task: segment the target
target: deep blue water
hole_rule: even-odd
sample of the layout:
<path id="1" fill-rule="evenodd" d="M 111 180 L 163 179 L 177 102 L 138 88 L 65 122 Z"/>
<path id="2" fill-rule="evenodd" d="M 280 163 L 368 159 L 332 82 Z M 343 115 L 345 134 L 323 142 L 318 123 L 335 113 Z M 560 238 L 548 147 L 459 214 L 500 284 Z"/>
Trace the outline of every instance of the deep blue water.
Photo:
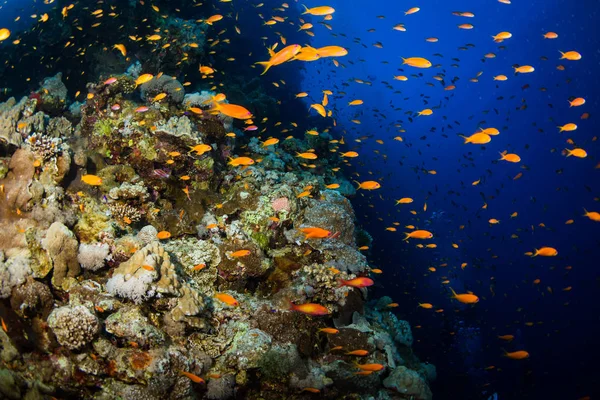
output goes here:
<path id="1" fill-rule="evenodd" d="M 400 304 L 396 312 L 415 326 L 415 353 L 438 367 L 438 380 L 433 389 L 436 399 L 478 399 L 497 391 L 500 399 L 577 399 L 600 394 L 596 383 L 595 364 L 600 354 L 595 341 L 600 333 L 598 254 L 600 224 L 582 217 L 583 209 L 600 212 L 600 192 L 596 120 L 598 113 L 600 50 L 596 22 L 599 17 L 600 1 L 514 0 L 510 6 L 493 0 L 463 1 L 417 0 L 413 2 L 337 0 L 322 2 L 310 0 L 306 6 L 330 5 L 336 8 L 331 31 L 313 19 L 315 38 L 305 37 L 315 47 L 335 44 L 348 48 L 349 55 L 338 60 L 342 65 L 336 68 L 329 59 L 306 64 L 292 63 L 271 71 L 262 78 L 267 83 L 283 76 L 291 69 L 304 67 L 303 79 L 288 85 L 309 93 L 304 109 L 283 102 L 284 116 L 305 125 L 329 126 L 308 110 L 309 104 L 321 101 L 323 89 L 335 92 L 330 99 L 337 126 L 330 128 L 333 136 L 346 142 L 342 149 L 361 153 L 345 170 L 357 180 L 380 180 L 383 188 L 372 192 L 361 191 L 353 200 L 359 222 L 375 239 L 367 254 L 373 266 L 384 270 L 372 295 L 387 295 Z M 0 11 L 2 25 L 18 31 L 27 25 L 6 25 L 20 14 L 23 23 L 44 6 L 38 3 L 31 11 L 20 3 L 11 2 Z M 405 224 L 434 232 L 437 249 L 416 248 L 417 241 L 403 242 Z M 496 127 L 501 133 L 485 146 L 465 145 L 459 134 L 471 135 L 480 127 Z M 482 299 L 475 306 L 463 306 L 450 299 L 449 286 L 460 292 L 471 290 Z M 589 153 L 586 159 L 566 158 L 561 154 L 569 137 Z M 422 70 L 402 65 L 402 57 L 424 57 L 441 66 Z M 522 254 L 544 245 L 558 248 L 558 257 L 533 259 Z M 240 23 L 249 42 L 261 48 L 261 34 L 243 28 L 251 16 L 242 13 Z M 532 357 L 521 361 L 502 358 L 503 351 L 527 350 Z M 523 160 L 516 165 L 497 161 L 502 150 L 519 154 Z M 559 60 L 559 51 L 576 50 L 584 56 L 580 61 Z M 513 75 L 513 64 L 535 66 L 534 74 Z M 490 37 L 501 31 L 510 31 L 513 37 L 499 44 Z M 575 132 L 558 133 L 557 126 L 572 122 L 579 126 Z M 433 76 L 444 73 L 445 86 L 454 81 L 455 89 L 447 92 Z M 570 97 L 585 97 L 585 106 L 569 108 Z M 411 205 L 395 206 L 395 198 L 414 197 Z M 476 18 L 454 17 L 452 11 L 471 11 Z M 551 30 L 560 34 L 556 40 L 544 40 L 541 35 Z M 431 303 L 442 312 L 417 308 L 419 302 Z M 496 336 L 515 334 L 513 343 L 502 343 Z M 432 107 L 434 115 L 417 117 L 415 112 Z M 417 5 L 422 10 L 406 17 L 403 12 Z M 362 98 L 363 106 L 349 107 L 347 102 Z M 407 32 L 393 31 L 392 26 L 403 22 Z M 456 28 L 463 22 L 475 25 L 471 31 Z M 509 80 L 499 83 L 492 78 L 504 73 Z M 407 82 L 393 80 L 393 75 L 407 75 Z M 468 81 L 483 70 L 478 83 Z M 500 219 L 500 224 L 490 226 L 489 218 Z M 398 221 L 397 232 L 385 231 Z M 428 37 L 439 38 L 437 44 L 424 41 Z M 257 61 L 266 58 L 264 54 L 250 56 Z M 483 60 L 490 51 L 497 57 Z M 591 114 L 587 120 L 580 119 L 584 112 Z M 258 12 L 248 5 L 245 12 Z M 264 7 L 280 5 L 280 0 Z M 446 276 L 451 284 L 441 284 Z M 403 142 L 392 140 L 401 135 Z"/>
<path id="2" fill-rule="evenodd" d="M 599 241 L 598 224 L 583 217 L 583 209 L 598 209 L 599 179 L 596 121 L 600 83 L 596 72 L 600 60 L 598 35 L 594 27 L 600 6 L 596 1 L 515 1 L 510 5 L 489 1 L 359 2 L 328 2 L 336 8 L 334 33 L 344 33 L 348 38 L 332 38 L 326 29 L 316 30 L 315 45 L 340 44 L 349 47 L 350 55 L 340 60 L 347 68 L 308 69 L 304 83 L 314 92 L 328 88 L 348 92 L 335 103 L 339 112 L 337 133 L 344 132 L 348 148 L 357 150 L 362 156 L 351 163 L 362 180 L 381 179 L 382 189 L 359 195 L 354 203 L 359 220 L 375 239 L 369 255 L 374 265 L 384 269 L 383 282 L 375 294 L 385 294 L 401 304 L 397 313 L 421 329 L 415 329 L 417 354 L 438 366 L 438 382 L 433 388 L 436 399 L 482 398 L 484 393 L 498 392 L 500 399 L 535 398 L 572 399 L 599 394 L 593 367 L 600 353 L 593 343 L 600 332 L 599 320 L 597 259 Z M 402 242 L 404 224 L 433 231 L 437 249 L 418 249 L 415 242 Z M 465 145 L 458 134 L 470 135 L 480 127 L 497 127 L 502 133 L 485 146 Z M 476 306 L 460 306 L 449 298 L 448 285 L 459 291 L 471 290 L 482 298 Z M 401 65 L 401 57 L 422 56 L 442 67 L 421 70 Z M 566 158 L 561 153 L 570 137 L 589 154 L 585 159 Z M 560 253 L 554 258 L 530 258 L 522 254 L 542 245 L 556 247 Z M 532 355 L 528 360 L 518 361 L 502 358 L 503 348 L 509 351 L 525 349 Z M 443 71 L 447 83 L 457 76 L 456 89 L 448 92 L 431 77 Z M 504 149 L 522 156 L 519 165 L 496 161 Z M 534 65 L 535 73 L 514 76 L 512 64 Z M 575 50 L 584 55 L 580 61 L 560 60 L 560 51 Z M 502 31 L 510 31 L 513 37 L 497 45 L 490 36 Z M 575 132 L 558 133 L 557 126 L 571 121 L 579 126 Z M 585 106 L 569 108 L 569 97 L 586 97 Z M 416 307 L 419 302 L 428 302 L 445 311 L 438 313 Z M 415 203 L 396 207 L 394 199 L 413 197 Z M 452 11 L 471 11 L 476 18 L 453 17 Z M 415 117 L 412 113 L 432 107 L 434 115 Z M 365 100 L 363 106 L 351 108 L 345 105 L 354 98 Z M 550 30 L 560 34 L 556 40 L 544 40 L 542 35 Z M 513 343 L 503 343 L 496 336 L 515 334 Z M 406 17 L 402 12 L 416 5 L 422 10 Z M 397 23 L 405 23 L 406 33 L 390 29 Z M 473 23 L 473 30 L 459 30 L 457 24 Z M 496 83 L 492 77 L 504 73 L 509 80 Z M 407 82 L 393 80 L 393 75 L 407 75 Z M 397 233 L 384 230 L 399 221 Z M 365 135 L 373 136 L 357 144 L 354 139 Z M 437 44 L 424 41 L 428 37 L 439 37 Z M 373 82 L 369 85 L 355 83 L 356 78 Z M 499 219 L 501 224 L 490 226 L 489 218 Z M 478 83 L 468 82 L 483 70 Z M 579 118 L 585 111 L 592 115 L 586 121 Z M 442 276 L 447 276 L 451 284 L 441 285 Z M 482 60 L 491 51 L 497 58 Z M 405 142 L 391 140 L 400 134 Z M 398 133 L 397 122 L 407 131 Z M 426 170 L 437 170 L 437 175 L 426 174 Z M 512 180 L 521 171 L 523 178 Z M 481 178 L 478 187 L 470 184 Z M 358 126 L 349 119 L 360 119 Z M 379 41 L 384 48 L 372 46 Z"/>

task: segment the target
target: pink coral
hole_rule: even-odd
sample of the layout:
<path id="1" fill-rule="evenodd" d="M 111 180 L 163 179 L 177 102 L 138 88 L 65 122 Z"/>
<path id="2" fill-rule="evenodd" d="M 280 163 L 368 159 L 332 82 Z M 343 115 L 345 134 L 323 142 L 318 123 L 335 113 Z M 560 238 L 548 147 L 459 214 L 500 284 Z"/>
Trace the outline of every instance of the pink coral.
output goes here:
<path id="1" fill-rule="evenodd" d="M 281 197 L 276 199 L 272 200 L 271 204 L 274 211 L 278 212 L 282 211 L 289 212 L 290 210 L 290 206 L 289 199 L 286 197 Z"/>

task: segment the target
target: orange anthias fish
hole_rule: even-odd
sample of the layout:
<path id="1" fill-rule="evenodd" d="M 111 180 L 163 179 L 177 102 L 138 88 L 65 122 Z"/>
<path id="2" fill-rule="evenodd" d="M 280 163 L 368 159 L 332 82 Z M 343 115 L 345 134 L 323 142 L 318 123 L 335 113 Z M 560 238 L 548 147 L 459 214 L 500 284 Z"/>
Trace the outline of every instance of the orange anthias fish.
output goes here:
<path id="1" fill-rule="evenodd" d="M 81 177 L 81 181 L 91 186 L 98 186 L 102 185 L 102 178 L 99 177 L 95 175 L 90 175 L 89 173 L 88 175 L 84 175 Z"/>
<path id="2" fill-rule="evenodd" d="M 548 257 L 557 256 L 558 252 L 555 248 L 549 247 L 541 247 L 540 249 L 536 249 L 534 250 L 535 252 L 530 256 L 533 257 L 539 256 Z"/>
<path id="3" fill-rule="evenodd" d="M 366 350 L 361 349 L 357 350 L 356 350 L 344 353 L 347 355 L 361 356 L 365 356 L 369 354 L 370 353 Z"/>
<path id="4" fill-rule="evenodd" d="M 340 285 L 341 286 L 348 286 L 358 288 L 362 288 L 371 286 L 375 283 L 374 282 L 373 280 L 367 277 L 359 277 L 349 280 L 341 280 Z"/>
<path id="5" fill-rule="evenodd" d="M 228 164 L 235 167 L 238 166 L 247 166 L 252 165 L 256 162 L 251 158 L 247 157 L 238 157 L 234 159 L 232 158 Z"/>
<path id="6" fill-rule="evenodd" d="M 355 363 L 355 366 L 360 369 L 364 371 L 370 371 L 375 372 L 383 370 L 385 367 L 384 365 L 375 363 L 371 364 L 361 364 Z"/>
<path id="7" fill-rule="evenodd" d="M 305 239 L 320 239 L 329 237 L 331 234 L 331 232 L 327 230 L 321 228 L 315 227 L 309 227 L 305 228 L 300 228 L 299 230 L 305 234 Z"/>
<path id="8" fill-rule="evenodd" d="M 237 300 L 232 296 L 226 293 L 216 293 L 214 297 L 225 303 L 230 306 L 238 306 L 239 304 Z"/>
<path id="9" fill-rule="evenodd" d="M 504 335 L 498 336 L 499 339 L 507 341 L 512 341 L 514 339 L 514 335 L 506 334 L 508 335 Z"/>
<path id="10" fill-rule="evenodd" d="M 171 233 L 167 231 L 159 231 L 156 236 L 157 238 L 162 240 L 163 239 L 167 239 L 171 237 Z"/>
<path id="11" fill-rule="evenodd" d="M 244 120 L 251 119 L 253 116 L 251 112 L 242 106 L 233 104 L 220 103 L 216 103 L 212 111 L 216 111 L 220 113 L 235 119 L 240 119 Z"/>
<path id="12" fill-rule="evenodd" d="M 249 250 L 243 249 L 234 252 L 230 254 L 230 256 L 236 258 L 243 257 L 247 256 L 251 254 L 251 251 Z"/>
<path id="13" fill-rule="evenodd" d="M 270 57 L 269 61 L 261 62 L 256 63 L 266 67 L 261 75 L 264 75 L 271 67 L 279 65 L 284 63 L 290 60 L 295 56 L 296 56 L 301 49 L 301 46 L 297 44 L 293 44 L 284 48 Z"/>
<path id="14" fill-rule="evenodd" d="M 310 8 L 310 9 L 303 5 L 303 6 L 305 10 L 301 15 L 308 14 L 315 16 L 324 16 L 333 14 L 336 10 L 332 7 L 328 6 L 321 6 Z"/>
<path id="15" fill-rule="evenodd" d="M 319 304 L 313 303 L 308 303 L 296 305 L 297 304 L 290 303 L 290 310 L 297 311 L 309 315 L 317 316 L 330 314 L 329 310 L 325 307 Z"/>
<path id="16" fill-rule="evenodd" d="M 453 298 L 464 304 L 474 304 L 478 302 L 479 300 L 478 296 L 475 295 L 470 293 L 458 294 L 451 288 L 450 289 L 452 293 L 452 298 Z"/>
<path id="17" fill-rule="evenodd" d="M 336 334 L 340 331 L 334 328 L 329 328 L 329 327 L 327 328 L 321 328 L 320 327 L 319 332 L 323 332 L 329 334 Z"/>
<path id="18" fill-rule="evenodd" d="M 372 190 L 378 189 L 381 187 L 380 183 L 379 183 L 375 181 L 371 181 L 359 182 L 355 181 L 358 185 L 357 189 Z"/>
<path id="19" fill-rule="evenodd" d="M 179 371 L 181 375 L 185 376 L 191 380 L 196 383 L 205 383 L 204 379 L 196 375 L 189 372 L 183 371 L 181 370 Z"/>
<path id="20" fill-rule="evenodd" d="M 528 352 L 523 350 L 518 350 L 520 351 L 508 352 L 504 351 L 504 356 L 511 359 L 516 360 L 520 360 L 528 358 L 530 356 Z"/>
<path id="21" fill-rule="evenodd" d="M 405 236 L 404 240 L 408 241 L 408 239 L 429 239 L 433 238 L 433 234 L 430 232 L 426 230 L 414 230 L 416 231 L 409 232 L 405 232 L 406 238 Z"/>

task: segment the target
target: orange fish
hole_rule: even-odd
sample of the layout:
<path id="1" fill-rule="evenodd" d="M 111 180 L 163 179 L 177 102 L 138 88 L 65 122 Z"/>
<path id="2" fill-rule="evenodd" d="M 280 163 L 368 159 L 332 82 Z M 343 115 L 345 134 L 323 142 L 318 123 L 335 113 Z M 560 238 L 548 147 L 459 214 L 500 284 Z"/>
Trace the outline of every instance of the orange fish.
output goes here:
<path id="1" fill-rule="evenodd" d="M 361 183 L 356 181 L 355 181 L 358 185 L 357 189 L 372 190 L 379 189 L 381 186 L 378 182 L 374 181 L 366 181 Z"/>
<path id="2" fill-rule="evenodd" d="M 583 216 L 587 217 L 591 220 L 596 222 L 600 222 L 600 213 L 595 211 L 589 212 L 584 208 L 584 210 L 585 214 Z"/>
<path id="3" fill-rule="evenodd" d="M 357 350 L 356 350 L 344 353 L 347 355 L 361 356 L 365 356 L 369 354 L 370 353 L 366 350 L 361 349 Z"/>
<path id="4" fill-rule="evenodd" d="M 236 167 L 237 166 L 244 166 L 253 165 L 255 161 L 251 158 L 247 157 L 238 157 L 234 159 L 230 159 L 229 165 Z"/>
<path id="5" fill-rule="evenodd" d="M 329 334 L 336 334 L 340 331 L 334 328 L 320 328 L 319 331 L 322 332 Z"/>
<path id="6" fill-rule="evenodd" d="M 375 371 L 358 371 L 360 372 L 356 372 L 355 375 L 367 376 L 372 374 Z"/>
<path id="7" fill-rule="evenodd" d="M 478 302 L 479 300 L 478 296 L 475 295 L 470 293 L 458 294 L 451 288 L 450 289 L 452 292 L 452 298 L 453 298 L 464 304 L 474 304 Z"/>
<path id="8" fill-rule="evenodd" d="M 305 234 L 305 239 L 320 239 L 329 237 L 331 234 L 331 232 L 327 230 L 321 228 L 315 227 L 309 227 L 305 228 L 300 228 L 299 230 Z"/>
<path id="9" fill-rule="evenodd" d="M 364 371 L 370 371 L 374 372 L 383 370 L 385 367 L 384 365 L 375 363 L 371 364 L 361 364 L 355 363 L 355 366 Z"/>
<path id="10" fill-rule="evenodd" d="M 237 300 L 232 296 L 226 293 L 216 293 L 214 297 L 225 303 L 230 306 L 238 306 L 239 304 Z"/>
<path id="11" fill-rule="evenodd" d="M 315 393 L 320 393 L 320 390 L 316 388 L 310 387 L 304 387 L 301 392 L 306 392 L 304 391 L 317 394 Z"/>
<path id="12" fill-rule="evenodd" d="M 191 380 L 196 383 L 205 383 L 204 379 L 196 375 L 189 372 L 183 371 L 181 370 L 179 371 L 181 375 L 185 376 Z"/>
<path id="13" fill-rule="evenodd" d="M 222 103 L 217 103 L 212 111 L 217 111 L 225 115 L 235 119 L 240 119 L 245 120 L 250 119 L 253 117 L 251 112 L 245 108 L 239 105 Z"/>
<path id="14" fill-rule="evenodd" d="M 341 280 L 340 285 L 343 286 L 348 286 L 358 288 L 362 288 L 371 286 L 375 283 L 374 282 L 373 280 L 367 277 L 359 277 L 349 280 Z"/>
<path id="15" fill-rule="evenodd" d="M 330 314 L 329 310 L 325 307 L 319 304 L 313 303 L 307 303 L 298 305 L 291 303 L 290 308 L 291 310 L 300 312 L 309 315 L 317 316 L 322 315 L 326 315 Z"/>
<path id="16" fill-rule="evenodd" d="M 249 250 L 243 249 L 234 252 L 230 254 L 230 256 L 236 258 L 243 257 L 247 256 L 251 254 L 251 251 Z"/>
<path id="17" fill-rule="evenodd" d="M 162 240 L 163 239 L 167 239 L 171 237 L 171 233 L 167 231 L 159 231 L 156 236 L 157 238 Z"/>
<path id="18" fill-rule="evenodd" d="M 514 335 L 507 334 L 509 335 L 504 335 L 498 336 L 499 339 L 507 341 L 512 341 L 514 339 Z"/>
<path id="19" fill-rule="evenodd" d="M 194 271 L 199 271 L 205 268 L 206 266 L 206 264 L 202 263 L 195 265 L 193 268 Z"/>
<path id="20" fill-rule="evenodd" d="M 424 230 L 414 230 L 416 231 L 409 232 L 405 232 L 406 238 L 405 236 L 404 240 L 413 239 L 429 239 L 433 238 L 433 234 L 431 232 Z"/>
<path id="21" fill-rule="evenodd" d="M 539 249 L 535 249 L 534 255 L 533 253 L 531 257 L 541 256 L 548 257 L 555 256 L 559 253 L 558 252 L 557 250 L 551 247 L 543 247 Z"/>
<path id="22" fill-rule="evenodd" d="M 102 185 L 102 178 L 99 177 L 95 175 L 90 175 L 89 173 L 88 175 L 84 175 L 81 177 L 81 181 L 91 186 L 98 186 Z"/>
<path id="23" fill-rule="evenodd" d="M 279 65 L 291 60 L 295 56 L 300 52 L 301 46 L 297 44 L 293 44 L 284 48 L 278 52 L 272 55 L 269 61 L 261 62 L 257 62 L 257 64 L 262 65 L 265 69 L 261 75 L 264 75 L 271 67 Z"/>
<path id="24" fill-rule="evenodd" d="M 528 352 L 523 350 L 518 350 L 520 351 L 508 352 L 504 351 L 504 356 L 508 358 L 516 360 L 520 360 L 528 358 L 530 356 Z"/>

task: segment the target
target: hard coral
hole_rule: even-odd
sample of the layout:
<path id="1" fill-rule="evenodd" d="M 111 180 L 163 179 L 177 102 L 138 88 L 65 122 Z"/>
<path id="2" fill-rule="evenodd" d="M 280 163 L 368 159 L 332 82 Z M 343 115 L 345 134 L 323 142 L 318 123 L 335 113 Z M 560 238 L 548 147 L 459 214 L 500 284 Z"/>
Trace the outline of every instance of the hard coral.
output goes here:
<path id="1" fill-rule="evenodd" d="M 290 211 L 290 207 L 289 200 L 287 197 L 282 197 L 274 199 L 270 202 L 272 207 L 275 212 L 279 212 L 283 211 L 288 212 Z"/>
<path id="2" fill-rule="evenodd" d="M 155 78 L 146 83 L 145 83 L 140 86 L 141 92 L 141 96 L 144 101 L 149 101 L 157 95 L 163 93 L 167 94 L 167 98 L 170 103 L 177 104 L 183 103 L 185 92 L 183 85 L 173 77 L 167 75 L 163 75 L 158 78 Z"/>
<path id="3" fill-rule="evenodd" d="M 63 224 L 59 222 L 54 222 L 47 231 L 45 237 L 42 241 L 42 246 L 48 253 L 53 263 L 54 272 L 53 273 L 52 282 L 55 287 L 60 287 L 66 277 L 76 277 L 80 272 L 80 267 L 77 261 L 78 242 L 73 233 Z"/>
<path id="4" fill-rule="evenodd" d="M 24 283 L 27 276 L 31 274 L 30 262 L 28 257 L 26 255 L 20 254 L 10 258 L 5 261 L 4 256 L 0 251 L 0 298 L 6 298 L 10 297 L 13 288 Z"/>
<path id="5" fill-rule="evenodd" d="M 57 155 L 61 154 L 63 150 L 61 138 L 54 138 L 37 133 L 33 133 L 27 137 L 24 142 L 27 147 L 35 154 L 36 158 L 42 161 L 49 161 L 55 159 Z"/>
<path id="6" fill-rule="evenodd" d="M 60 344 L 72 350 L 79 349 L 90 343 L 99 330 L 99 322 L 96 316 L 85 306 L 81 305 L 65 306 L 54 309 L 48 317 L 48 324 L 56 336 L 57 339 Z"/>

